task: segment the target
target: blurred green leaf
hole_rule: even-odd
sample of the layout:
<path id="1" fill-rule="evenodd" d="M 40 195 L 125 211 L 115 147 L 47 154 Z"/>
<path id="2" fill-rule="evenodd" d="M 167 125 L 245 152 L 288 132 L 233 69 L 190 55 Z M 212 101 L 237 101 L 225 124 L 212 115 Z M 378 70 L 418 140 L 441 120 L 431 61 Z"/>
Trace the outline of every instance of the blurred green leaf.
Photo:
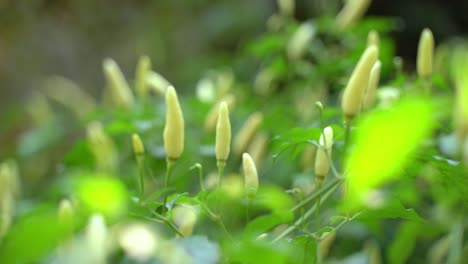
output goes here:
<path id="1" fill-rule="evenodd" d="M 411 161 L 411 154 L 422 142 L 429 133 L 433 124 L 432 116 L 432 109 L 429 102 L 421 100 L 414 99 L 406 101 L 400 103 L 390 110 L 371 113 L 358 124 L 353 136 L 355 144 L 353 150 L 346 160 L 348 183 L 346 206 L 351 207 L 362 205 L 368 197 L 370 191 L 391 180 L 401 176 L 400 170 Z"/>
<path id="2" fill-rule="evenodd" d="M 416 222 L 403 222 L 400 226 L 397 232 L 394 237 L 394 239 L 390 245 L 387 250 L 387 259 L 388 263 L 397 264 L 408 263 L 408 259 L 413 251 L 418 238 L 419 233 L 423 230 L 423 226 Z"/>
<path id="3" fill-rule="evenodd" d="M 89 174 L 87 175 L 77 175 L 76 178 L 74 188 L 75 193 L 81 204 L 87 211 L 87 213 L 101 213 L 107 217 L 112 218 L 120 216 L 126 212 L 129 199 L 129 195 L 124 185 L 120 180 L 108 175 L 96 174 Z"/>
<path id="4" fill-rule="evenodd" d="M 317 262 L 317 257 L 316 253 L 317 251 L 316 247 L 317 247 L 316 241 L 313 237 L 309 236 L 297 236 L 292 240 L 292 244 L 299 249 L 297 253 L 299 253 L 293 257 L 293 261 L 290 262 L 293 263 L 302 263 L 313 264 Z"/>
<path id="5" fill-rule="evenodd" d="M 240 241 L 232 241 L 231 243 L 227 243 L 224 251 L 230 261 L 236 263 L 238 262 L 243 263 L 255 264 L 260 262 L 264 263 L 275 264 L 291 263 L 291 261 L 298 253 L 298 249 L 292 246 L 291 244 L 283 242 L 279 243 L 271 243 L 270 241 L 258 240 L 244 240 Z"/>
<path id="6" fill-rule="evenodd" d="M 82 169 L 89 169 L 93 168 L 95 164 L 95 160 L 93 155 L 92 154 L 89 149 L 87 140 L 82 140 L 80 141 L 79 141 L 65 154 L 64 161 L 65 164 L 72 167 L 74 166 L 78 167 Z"/>
<path id="7" fill-rule="evenodd" d="M 51 252 L 66 235 L 67 230 L 64 225 L 60 224 L 57 211 L 50 208 L 38 208 L 18 219 L 0 245 L 0 259 L 2 264 L 17 263 L 41 263 L 41 259 Z"/>
<path id="8" fill-rule="evenodd" d="M 50 147 L 55 143 L 59 142 L 60 139 L 64 137 L 65 133 L 65 127 L 59 121 L 54 120 L 48 124 L 48 125 L 36 128 L 26 133 L 21 137 L 18 148 L 19 155 L 25 157 L 32 155 L 40 151 Z"/>
<path id="9" fill-rule="evenodd" d="M 260 58 L 263 58 L 275 53 L 282 51 L 284 49 L 285 41 L 284 37 L 278 34 L 270 33 L 272 34 L 266 34 L 249 43 L 246 48 L 247 52 Z"/>
<path id="10" fill-rule="evenodd" d="M 293 202 L 292 198 L 281 188 L 276 186 L 270 185 L 261 185 L 254 201 L 254 205 L 264 207 L 274 212 L 280 212 L 284 210 L 288 210 L 292 208 Z"/>

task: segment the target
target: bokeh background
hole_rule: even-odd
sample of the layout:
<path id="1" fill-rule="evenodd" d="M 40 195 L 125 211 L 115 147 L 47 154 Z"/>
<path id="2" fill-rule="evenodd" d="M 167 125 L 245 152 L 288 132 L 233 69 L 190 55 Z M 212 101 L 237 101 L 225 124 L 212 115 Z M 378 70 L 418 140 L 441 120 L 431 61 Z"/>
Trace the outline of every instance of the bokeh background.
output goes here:
<path id="1" fill-rule="evenodd" d="M 150 57 L 156 70 L 165 76 L 181 90 L 192 89 L 205 70 L 229 64 L 230 60 L 246 40 L 264 31 L 267 19 L 278 8 L 275 0 L 101 0 L 0 0 L 0 87 L 1 91 L 0 110 L 12 104 L 17 104 L 35 89 L 42 78 L 52 75 L 61 75 L 74 81 L 93 95 L 99 96 L 104 83 L 101 67 L 103 58 L 112 57 L 118 62 L 127 76 L 133 76 L 134 66 L 139 56 L 144 54 Z M 468 18 L 464 12 L 468 7 L 468 1 L 421 0 L 387 1 L 377 0 L 372 2 L 367 15 L 399 17 L 399 28 L 394 34 L 397 41 L 397 54 L 407 58 L 414 55 L 421 28 L 430 27 L 434 32 L 438 42 L 461 34 L 468 29 Z M 336 12 L 341 0 L 297 0 L 295 16 L 299 20 L 305 20 L 325 12 Z"/>

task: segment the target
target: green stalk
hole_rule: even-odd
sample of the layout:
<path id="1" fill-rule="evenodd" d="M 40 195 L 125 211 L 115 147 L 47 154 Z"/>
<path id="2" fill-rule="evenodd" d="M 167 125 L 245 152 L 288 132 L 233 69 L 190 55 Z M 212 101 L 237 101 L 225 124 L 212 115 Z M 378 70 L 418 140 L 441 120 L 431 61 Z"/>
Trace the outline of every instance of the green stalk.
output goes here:
<path id="1" fill-rule="evenodd" d="M 218 174 L 216 192 L 216 211 L 218 211 L 219 212 L 221 207 L 219 195 L 220 191 L 221 181 L 224 175 L 224 169 L 226 165 L 226 161 L 222 160 L 217 160 Z"/>
<path id="2" fill-rule="evenodd" d="M 320 205 L 321 195 L 319 195 L 317 201 L 317 209 L 316 214 L 317 228 L 320 228 Z M 320 189 L 322 188 L 322 184 L 321 184 L 317 187 Z"/>
<path id="3" fill-rule="evenodd" d="M 141 197 L 140 201 L 142 201 L 144 198 L 144 161 L 144 156 L 142 155 L 137 155 L 137 159 L 138 171 L 140 183 L 140 193 Z"/>
<path id="4" fill-rule="evenodd" d="M 313 215 L 315 211 L 317 208 L 317 203 L 312 207 L 305 213 L 303 217 L 299 218 L 294 224 L 288 228 L 274 239 L 272 242 L 273 244 L 286 236 L 293 231 L 305 221 L 312 215 Z M 334 192 L 337 187 L 335 184 L 333 187 L 329 189 L 326 193 L 319 201 L 323 202 L 328 199 L 329 196 Z"/>
<path id="5" fill-rule="evenodd" d="M 336 187 L 336 186 L 344 180 L 341 179 L 335 179 L 332 181 L 326 186 L 322 188 L 321 189 L 310 196 L 304 199 L 299 203 L 292 208 L 291 209 L 292 212 L 294 212 L 304 207 L 318 199 L 319 199 L 321 195 L 325 193 L 331 189 Z"/>
<path id="6" fill-rule="evenodd" d="M 172 171 L 176 161 L 169 158 L 167 158 L 166 161 L 166 167 L 167 165 L 165 180 L 165 189 L 167 190 L 169 185 L 169 180 L 172 174 Z M 164 196 L 164 200 L 163 204 L 164 208 L 166 208 L 167 198 L 167 192 L 166 192 Z"/>
<path id="7" fill-rule="evenodd" d="M 250 207 L 252 203 L 252 200 L 251 199 L 247 199 L 246 212 L 246 226 L 249 223 L 250 219 Z"/>
<path id="8" fill-rule="evenodd" d="M 429 78 L 423 78 L 422 80 L 424 88 L 424 89 L 426 96 L 430 96 L 432 88 L 432 82 L 431 77 L 427 77 Z"/>
<path id="9" fill-rule="evenodd" d="M 198 200 L 197 199 L 198 204 L 205 210 L 211 220 L 212 220 L 219 225 L 228 238 L 232 240 L 232 236 L 230 234 L 219 216 L 214 213 L 202 202 Z"/>
<path id="10" fill-rule="evenodd" d="M 190 169 L 190 170 L 197 169 L 199 178 L 200 185 L 200 189 L 203 193 L 205 191 L 203 183 L 203 168 L 201 164 L 199 163 L 197 163 L 193 165 Z"/>
<path id="11" fill-rule="evenodd" d="M 183 237 L 185 237 L 184 236 L 175 225 L 174 223 L 173 223 L 167 218 L 153 211 L 152 210 L 153 215 L 159 220 L 163 222 L 171 229 L 180 236 Z"/>
<path id="12" fill-rule="evenodd" d="M 217 160 L 218 174 L 217 186 L 217 190 L 218 192 L 221 184 L 221 180 L 224 175 L 224 169 L 226 165 L 226 161 L 221 160 Z"/>

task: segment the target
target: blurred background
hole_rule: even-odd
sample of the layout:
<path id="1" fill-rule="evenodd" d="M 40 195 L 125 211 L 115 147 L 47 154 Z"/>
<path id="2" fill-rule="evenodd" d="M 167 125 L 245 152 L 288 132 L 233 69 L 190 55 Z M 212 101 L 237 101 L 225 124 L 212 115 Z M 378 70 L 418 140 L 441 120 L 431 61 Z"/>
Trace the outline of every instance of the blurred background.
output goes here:
<path id="1" fill-rule="evenodd" d="M 133 0 L 0 0 L 0 84 L 2 95 L 0 99 L 0 111 L 10 104 L 18 103 L 21 99 L 29 96 L 32 90 L 36 89 L 40 80 L 46 76 L 59 75 L 71 79 L 95 96 L 100 96 L 100 89 L 105 85 L 101 68 L 102 60 L 107 57 L 113 57 L 119 64 L 127 77 L 132 76 L 139 55 L 147 55 L 151 58 L 154 68 L 181 90 L 192 89 L 205 70 L 227 64 L 246 40 L 265 31 L 267 18 L 277 10 L 277 0 Z M 399 17 L 399 29 L 393 34 L 397 40 L 397 54 L 407 58 L 414 55 L 421 29 L 428 26 L 432 29 L 438 42 L 451 36 L 459 35 L 468 28 L 468 18 L 464 12 L 468 7 L 468 1 L 417 0 L 393 1 L 372 1 L 367 15 Z M 325 12 L 335 13 L 341 5 L 341 0 L 297 0 L 295 16 L 300 22 Z"/>

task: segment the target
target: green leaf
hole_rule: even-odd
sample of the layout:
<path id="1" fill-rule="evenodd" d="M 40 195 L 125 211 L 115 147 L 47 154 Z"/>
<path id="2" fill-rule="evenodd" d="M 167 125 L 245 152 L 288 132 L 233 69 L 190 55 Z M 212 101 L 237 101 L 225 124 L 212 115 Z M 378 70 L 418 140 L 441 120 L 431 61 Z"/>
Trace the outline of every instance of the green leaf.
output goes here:
<path id="1" fill-rule="evenodd" d="M 280 212 L 285 210 L 289 210 L 293 205 L 293 200 L 284 190 L 279 187 L 271 185 L 265 185 L 260 187 L 256 197 L 253 204 L 264 207 L 274 212 Z"/>
<path id="2" fill-rule="evenodd" d="M 431 105 L 425 101 L 414 99 L 401 102 L 393 108 L 386 111 L 373 112 L 359 123 L 353 133 L 355 145 L 351 154 L 346 159 L 347 169 L 348 187 L 347 194 L 346 205 L 348 208 L 362 206 L 369 197 L 370 191 L 380 186 L 385 183 L 395 179 L 402 175 L 400 172 L 411 160 L 411 155 L 426 137 L 429 133 L 433 125 Z"/>
<path id="3" fill-rule="evenodd" d="M 293 213 L 289 210 L 286 211 L 278 212 L 271 214 L 258 217 L 249 223 L 246 227 L 244 233 L 245 237 L 255 238 L 260 235 L 270 230 L 279 225 L 291 222 L 294 218 Z"/>
<path id="4" fill-rule="evenodd" d="M 309 236 L 297 236 L 292 240 L 292 244 L 299 249 L 298 254 L 294 256 L 293 261 L 290 262 L 293 263 L 302 263 L 313 264 L 317 262 L 317 257 L 316 253 L 317 251 L 316 247 L 317 247 L 315 239 Z"/>
<path id="5" fill-rule="evenodd" d="M 255 55 L 259 57 L 265 57 L 280 51 L 283 49 L 284 45 L 284 39 L 281 35 L 277 34 L 265 34 L 265 35 L 251 42 L 247 47 L 247 52 L 253 55 Z"/>
<path id="6" fill-rule="evenodd" d="M 321 133 L 319 128 L 311 128 L 307 129 L 299 128 L 294 128 L 289 132 L 275 137 L 273 146 L 274 152 L 275 150 L 274 158 L 276 158 L 285 151 L 292 147 L 294 147 L 300 144 L 303 144 L 307 142 L 312 140 L 316 140 L 320 137 L 320 133 Z"/>
<path id="7" fill-rule="evenodd" d="M 398 199 L 392 199 L 386 202 L 381 208 L 377 209 L 369 209 L 363 212 L 358 218 L 365 219 L 372 219 L 393 218 L 398 218 L 407 220 L 420 221 L 424 221 L 416 212 L 413 208 L 406 209 L 403 205 Z"/>
<path id="8" fill-rule="evenodd" d="M 271 243 L 270 241 L 258 240 L 243 240 L 241 241 L 233 241 L 225 245 L 224 252 L 231 263 L 246 263 L 250 264 L 265 263 L 273 264 L 294 263 L 301 263 L 299 262 L 291 262 L 292 259 L 299 254 L 299 250 L 291 244 L 285 242 Z"/>
<path id="9" fill-rule="evenodd" d="M 91 153 L 88 146 L 88 142 L 85 140 L 81 140 L 75 144 L 71 150 L 66 153 L 64 158 L 64 162 L 67 166 L 71 166 L 71 167 L 75 166 L 80 168 L 82 169 L 86 169 L 84 168 L 90 169 L 94 168 L 95 164 L 95 160 L 93 155 Z"/>
<path id="10" fill-rule="evenodd" d="M 397 264 L 403 263 L 407 263 L 408 259 L 413 251 L 419 234 L 423 231 L 423 226 L 416 222 L 403 222 L 400 226 L 396 234 L 395 233 L 395 238 L 392 242 L 387 251 L 387 259 L 388 263 Z"/>
<path id="11" fill-rule="evenodd" d="M 170 201 L 166 204 L 167 210 L 171 211 L 175 204 L 181 197 L 187 196 L 190 194 L 187 192 L 186 192 L 179 194 L 175 194 L 170 197 L 169 198 Z"/>
<path id="12" fill-rule="evenodd" d="M 129 195 L 125 187 L 121 181 L 108 175 L 96 174 L 90 174 L 86 175 L 77 175 L 74 185 L 74 191 L 82 206 L 89 213 L 99 212 L 106 216 L 111 218 L 121 216 L 127 211 L 127 207 L 129 200 Z"/>
<path id="13" fill-rule="evenodd" d="M 39 208 L 19 218 L 8 234 L 0 244 L 0 259 L 2 264 L 17 263 L 40 263 L 40 260 L 53 250 L 57 245 L 67 234 L 65 226 L 60 224 L 57 212 L 49 208 Z"/>
<path id="14" fill-rule="evenodd" d="M 106 132 L 110 134 L 111 135 L 125 134 L 129 134 L 134 132 L 138 130 L 133 120 L 129 119 L 115 119 L 117 120 L 113 120 L 110 124 L 106 125 Z"/>

